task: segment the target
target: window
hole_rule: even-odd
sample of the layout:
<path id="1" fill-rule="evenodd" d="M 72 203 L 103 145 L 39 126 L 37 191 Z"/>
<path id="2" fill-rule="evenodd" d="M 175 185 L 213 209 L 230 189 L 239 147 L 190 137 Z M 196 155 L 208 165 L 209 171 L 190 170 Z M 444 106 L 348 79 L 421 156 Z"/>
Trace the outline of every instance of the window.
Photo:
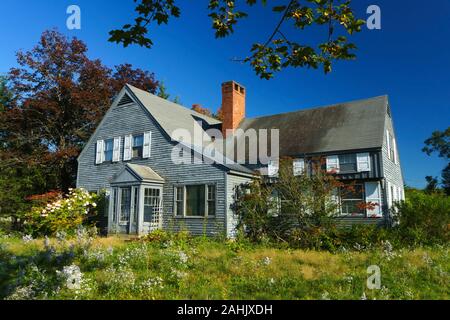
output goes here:
<path id="1" fill-rule="evenodd" d="M 137 224 L 138 217 L 139 203 L 139 189 L 138 187 L 134 187 L 133 189 L 134 197 L 133 195 L 134 200 L 133 217 L 133 223 L 136 224 Z"/>
<path id="2" fill-rule="evenodd" d="M 186 209 L 185 216 L 205 216 L 205 185 L 192 185 L 185 187 L 186 191 Z"/>
<path id="3" fill-rule="evenodd" d="M 365 213 L 364 207 L 359 205 L 365 202 L 364 197 L 364 188 L 362 184 L 357 184 L 355 185 L 349 185 L 340 187 L 341 211 L 343 215 L 354 215 L 352 216 L 364 215 Z"/>
<path id="4" fill-rule="evenodd" d="M 143 149 L 144 139 L 143 135 L 136 135 L 138 136 L 133 136 L 133 140 L 132 155 L 133 158 L 142 158 L 143 156 Z"/>
<path id="5" fill-rule="evenodd" d="M 176 187 L 175 190 L 175 207 L 174 211 L 176 216 L 183 216 L 184 197 L 184 188 L 182 187 Z"/>
<path id="6" fill-rule="evenodd" d="M 389 144 L 390 146 L 389 150 L 390 154 L 390 158 L 395 164 L 396 160 L 395 152 L 396 144 L 393 135 L 390 134 L 389 136 L 390 142 Z"/>
<path id="7" fill-rule="evenodd" d="M 104 145 L 104 161 L 112 161 L 113 157 L 113 153 L 114 141 L 113 139 L 107 139 L 109 140 L 105 140 Z"/>
<path id="8" fill-rule="evenodd" d="M 153 215 L 157 209 L 158 210 L 159 210 L 160 204 L 160 189 L 149 188 L 145 188 L 144 193 L 144 222 L 149 222 L 147 223 L 153 222 Z"/>
<path id="9" fill-rule="evenodd" d="M 199 217 L 212 216 L 216 216 L 216 196 L 217 194 L 215 185 L 188 185 L 186 186 L 175 187 L 174 204 L 174 212 L 175 216 Z"/>
<path id="10" fill-rule="evenodd" d="M 131 204 L 131 188 L 121 188 L 121 195 L 120 214 L 120 218 L 119 222 L 122 223 L 129 223 Z"/>
<path id="11" fill-rule="evenodd" d="M 342 155 L 339 155 L 339 162 L 340 172 L 356 172 L 357 170 L 357 165 L 356 154 L 346 154 Z"/>
<path id="12" fill-rule="evenodd" d="M 116 188 L 115 188 L 113 189 L 112 190 L 112 218 L 113 222 L 116 222 L 117 220 L 117 203 L 118 193 Z"/>
<path id="13" fill-rule="evenodd" d="M 213 216 L 215 215 L 216 207 L 216 186 L 214 185 L 208 185 L 207 204 L 207 215 L 209 216 Z"/>
<path id="14" fill-rule="evenodd" d="M 303 159 L 294 159 L 293 164 L 293 172 L 294 176 L 296 176 L 301 175 L 305 173 L 305 160 Z"/>

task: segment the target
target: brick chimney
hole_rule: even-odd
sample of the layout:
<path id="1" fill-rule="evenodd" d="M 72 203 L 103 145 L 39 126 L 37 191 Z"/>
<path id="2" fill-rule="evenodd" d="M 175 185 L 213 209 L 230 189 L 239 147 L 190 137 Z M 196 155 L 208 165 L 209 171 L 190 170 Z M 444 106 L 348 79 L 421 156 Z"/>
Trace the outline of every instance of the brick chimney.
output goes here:
<path id="1" fill-rule="evenodd" d="M 246 93 L 244 87 L 234 81 L 229 81 L 222 84 L 222 133 L 225 138 L 226 136 L 226 130 L 231 129 L 233 130 L 237 128 L 241 122 L 245 117 Z"/>

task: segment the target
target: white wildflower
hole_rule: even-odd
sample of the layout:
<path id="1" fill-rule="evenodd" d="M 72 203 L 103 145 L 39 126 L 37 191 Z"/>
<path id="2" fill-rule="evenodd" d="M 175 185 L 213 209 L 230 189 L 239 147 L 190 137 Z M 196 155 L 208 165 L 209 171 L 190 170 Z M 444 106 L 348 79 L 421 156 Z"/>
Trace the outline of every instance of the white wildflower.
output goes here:
<path id="1" fill-rule="evenodd" d="M 269 257 L 265 257 L 262 262 L 264 265 L 270 265 L 271 263 L 271 258 Z"/>

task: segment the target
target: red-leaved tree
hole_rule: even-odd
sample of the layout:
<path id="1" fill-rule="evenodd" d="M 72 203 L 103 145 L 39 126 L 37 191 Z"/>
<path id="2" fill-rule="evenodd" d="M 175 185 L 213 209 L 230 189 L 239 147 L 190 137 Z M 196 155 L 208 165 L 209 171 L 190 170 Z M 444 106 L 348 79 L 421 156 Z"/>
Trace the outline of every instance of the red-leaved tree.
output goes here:
<path id="1" fill-rule="evenodd" d="M 88 50 L 85 43 L 75 38 L 69 39 L 54 29 L 43 33 L 37 45 L 29 51 L 18 51 L 17 56 L 18 67 L 10 70 L 8 80 L 13 99 L 0 114 L 0 120 L 4 134 L 2 144 L 7 147 L 0 150 L 1 166 L 27 165 L 35 166 L 56 177 L 55 185 L 50 188 L 65 191 L 75 183 L 77 165 L 76 159 L 88 139 L 109 107 L 112 100 L 126 82 L 154 94 L 159 86 L 153 73 L 134 68 L 129 64 L 124 64 L 110 68 L 102 64 L 100 60 L 92 60 L 87 55 Z"/>

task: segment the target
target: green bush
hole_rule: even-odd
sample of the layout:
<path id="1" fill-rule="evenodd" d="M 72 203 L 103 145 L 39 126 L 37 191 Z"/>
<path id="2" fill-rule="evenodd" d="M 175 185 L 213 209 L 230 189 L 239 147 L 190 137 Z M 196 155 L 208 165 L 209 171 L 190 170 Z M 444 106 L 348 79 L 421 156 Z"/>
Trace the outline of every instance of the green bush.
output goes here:
<path id="1" fill-rule="evenodd" d="M 28 234 L 35 236 L 52 236 L 59 232 L 64 232 L 67 234 L 74 234 L 78 227 L 84 224 L 91 217 L 97 213 L 97 195 L 88 193 L 85 189 L 71 189 L 69 194 L 45 205 L 40 205 L 33 207 L 31 211 L 25 216 L 24 227 L 24 231 Z"/>
<path id="2" fill-rule="evenodd" d="M 396 204 L 394 218 L 398 225 L 391 231 L 395 232 L 399 240 L 408 245 L 424 245 L 443 244 L 448 243 L 449 239 L 450 219 L 450 197 L 440 193 L 433 193 L 429 194 L 416 190 L 411 190 L 407 196 L 406 201 Z"/>

